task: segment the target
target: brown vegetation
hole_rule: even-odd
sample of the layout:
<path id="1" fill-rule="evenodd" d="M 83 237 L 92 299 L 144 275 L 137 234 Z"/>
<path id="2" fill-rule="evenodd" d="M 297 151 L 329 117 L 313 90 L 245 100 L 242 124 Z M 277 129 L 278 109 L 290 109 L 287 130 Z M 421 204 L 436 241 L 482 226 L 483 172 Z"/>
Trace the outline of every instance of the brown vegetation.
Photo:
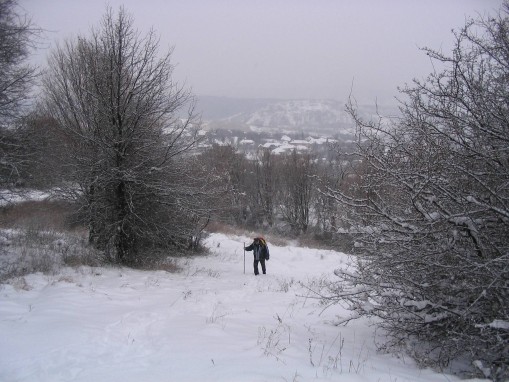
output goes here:
<path id="1" fill-rule="evenodd" d="M 56 201 L 44 200 L 42 201 L 28 201 L 5 206 L 0 209 L 0 228 L 11 228 L 57 231 L 84 232 L 85 228 L 77 223 L 75 209 L 71 203 L 64 201 Z"/>

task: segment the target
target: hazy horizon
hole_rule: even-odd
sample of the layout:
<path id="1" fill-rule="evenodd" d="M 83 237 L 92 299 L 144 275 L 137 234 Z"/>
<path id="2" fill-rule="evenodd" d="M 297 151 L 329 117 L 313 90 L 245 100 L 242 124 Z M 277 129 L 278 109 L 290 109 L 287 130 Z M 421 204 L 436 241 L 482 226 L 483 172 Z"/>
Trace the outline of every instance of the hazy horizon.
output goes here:
<path id="1" fill-rule="evenodd" d="M 424 78 L 433 68 L 428 57 L 418 49 L 424 46 L 450 53 L 454 36 L 451 31 L 462 27 L 468 17 L 492 12 L 500 7 L 502 0 L 430 0 L 425 2 L 416 0 L 311 1 L 307 0 L 251 1 L 204 0 L 176 1 L 152 0 L 141 2 L 133 0 L 86 1 L 44 0 L 19 0 L 19 4 L 29 15 L 34 23 L 45 30 L 43 48 L 38 50 L 31 59 L 38 64 L 44 65 L 46 53 L 60 41 L 89 33 L 92 27 L 97 27 L 106 10 L 107 3 L 115 12 L 122 5 L 133 15 L 136 27 L 143 35 L 152 27 L 161 38 L 160 45 L 161 53 L 173 46 L 174 79 L 189 86 L 195 95 L 236 98 L 273 99 L 333 99 L 343 101 L 351 94 L 362 103 L 392 103 L 398 87 L 411 82 L 413 78 Z"/>

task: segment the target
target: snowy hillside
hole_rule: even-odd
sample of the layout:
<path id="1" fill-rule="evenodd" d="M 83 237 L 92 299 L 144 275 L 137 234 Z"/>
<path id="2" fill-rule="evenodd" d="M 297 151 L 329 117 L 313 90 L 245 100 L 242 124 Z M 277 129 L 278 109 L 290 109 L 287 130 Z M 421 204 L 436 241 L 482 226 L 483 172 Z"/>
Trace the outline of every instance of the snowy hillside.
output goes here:
<path id="1" fill-rule="evenodd" d="M 335 125 L 338 127 L 352 123 L 350 119 L 344 111 L 344 105 L 338 101 L 328 100 L 293 100 L 289 101 L 283 101 L 271 104 L 255 112 L 242 116 L 247 125 L 263 128 L 267 128 L 289 130 L 297 130 L 308 127 L 312 129 L 323 128 L 329 128 Z"/>
<path id="2" fill-rule="evenodd" d="M 262 100 L 239 100 L 217 97 L 201 97 L 197 108 L 203 112 L 203 118 L 211 128 L 229 128 L 265 132 L 301 132 L 332 135 L 337 134 L 350 134 L 354 131 L 351 119 L 344 110 L 344 103 L 336 100 L 276 100 L 272 99 Z"/>
<path id="3" fill-rule="evenodd" d="M 252 276 L 251 253 L 246 253 L 246 275 L 244 271 L 243 243 L 249 238 L 214 234 L 205 241 L 212 253 L 208 256 L 178 260 L 182 271 L 178 273 L 139 271 L 122 268 L 65 268 L 54 275 L 32 274 L 0 286 L 0 381 L 309 381 L 314 380 L 392 382 L 413 382 L 460 381 L 456 377 L 418 369 L 409 358 L 376 353 L 375 340 L 383 340 L 368 320 L 359 320 L 346 327 L 332 325 L 333 321 L 350 313 L 337 306 L 324 310 L 305 286 L 319 279 L 331 277 L 334 268 L 349 266 L 349 256 L 332 251 L 272 245 L 267 275 Z"/>

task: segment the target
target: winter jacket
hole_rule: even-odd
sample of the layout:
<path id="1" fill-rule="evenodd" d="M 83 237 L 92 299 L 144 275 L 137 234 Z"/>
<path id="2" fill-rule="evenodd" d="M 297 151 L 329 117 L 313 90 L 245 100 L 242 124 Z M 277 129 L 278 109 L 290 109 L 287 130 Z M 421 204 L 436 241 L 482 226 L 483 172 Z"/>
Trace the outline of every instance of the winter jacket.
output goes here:
<path id="1" fill-rule="evenodd" d="M 259 260 L 262 259 L 263 250 L 263 246 L 260 244 L 253 242 L 253 243 L 244 249 L 247 251 L 253 251 L 255 260 Z"/>

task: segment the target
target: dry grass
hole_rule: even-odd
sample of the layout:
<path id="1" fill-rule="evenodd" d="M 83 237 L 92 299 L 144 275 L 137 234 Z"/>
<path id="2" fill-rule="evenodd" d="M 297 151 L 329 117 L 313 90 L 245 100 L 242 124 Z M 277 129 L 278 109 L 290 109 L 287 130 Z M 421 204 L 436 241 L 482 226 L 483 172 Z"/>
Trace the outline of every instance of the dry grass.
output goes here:
<path id="1" fill-rule="evenodd" d="M 314 234 L 301 235 L 297 238 L 293 237 L 287 237 L 271 232 L 263 232 L 262 229 L 255 231 L 227 224 L 221 222 L 213 221 L 207 227 L 207 231 L 217 233 L 222 233 L 227 235 L 246 236 L 252 238 L 260 236 L 264 237 L 268 243 L 278 246 L 286 246 L 290 244 L 304 246 L 309 248 L 326 249 L 330 249 L 333 247 L 327 244 L 322 240 L 317 239 Z"/>
<path id="2" fill-rule="evenodd" d="M 42 201 L 28 201 L 5 206 L 0 209 L 0 228 L 11 228 L 55 231 L 83 231 L 84 228 L 72 222 L 72 217 L 75 211 L 71 203 L 63 201 L 58 201 L 44 200 Z"/>
<path id="3" fill-rule="evenodd" d="M 63 266 L 76 268 L 82 266 L 96 267 L 110 263 L 104 254 L 89 245 L 88 240 L 88 232 L 86 228 L 75 223 L 76 212 L 72 204 L 64 201 L 56 201 L 45 200 L 41 201 L 29 201 L 0 207 L 0 282 L 16 278 L 20 280 L 24 275 L 36 272 L 42 272 L 46 274 L 55 274 Z M 172 273 L 183 270 L 178 265 L 175 252 L 170 258 L 168 251 L 147 249 L 148 254 L 129 265 L 134 268 L 145 270 L 161 270 Z"/>
<path id="4" fill-rule="evenodd" d="M 248 235 L 248 230 L 221 222 L 217 221 L 211 221 L 207 226 L 207 231 L 210 232 L 217 233 L 221 233 L 229 235 L 233 235 L 242 236 Z"/>
<path id="5" fill-rule="evenodd" d="M 101 264 L 100 253 L 87 245 L 87 236 L 84 227 L 71 223 L 75 212 L 72 204 L 64 201 L 56 201 L 45 200 L 41 201 L 28 201 L 5 206 L 0 209 L 0 281 L 23 276 L 35 272 L 42 272 L 46 274 L 57 273 L 62 266 L 97 266 Z"/>
<path id="6" fill-rule="evenodd" d="M 264 233 L 261 229 L 257 231 L 250 230 L 242 227 L 234 226 L 222 222 L 212 221 L 207 227 L 208 232 L 218 233 L 222 233 L 226 235 L 246 236 L 252 238 L 261 236 L 265 238 L 268 242 L 279 246 L 283 246 L 288 244 L 288 239 L 275 234 L 269 233 Z"/>
<path id="7" fill-rule="evenodd" d="M 309 248 L 320 249 L 329 249 L 338 250 L 338 247 L 334 245 L 329 242 L 327 242 L 316 237 L 316 235 L 312 234 L 305 234 L 307 235 L 302 235 L 298 238 L 298 242 L 300 246 Z"/>
<path id="8" fill-rule="evenodd" d="M 80 234 L 69 232 L 63 232 L 29 229 L 0 230 L 0 282 L 15 278 L 19 278 L 25 275 L 38 272 L 53 275 L 58 273 L 63 265 L 74 267 L 85 266 L 96 267 L 102 265 L 101 254 L 93 248 L 87 244 L 87 239 Z"/>

